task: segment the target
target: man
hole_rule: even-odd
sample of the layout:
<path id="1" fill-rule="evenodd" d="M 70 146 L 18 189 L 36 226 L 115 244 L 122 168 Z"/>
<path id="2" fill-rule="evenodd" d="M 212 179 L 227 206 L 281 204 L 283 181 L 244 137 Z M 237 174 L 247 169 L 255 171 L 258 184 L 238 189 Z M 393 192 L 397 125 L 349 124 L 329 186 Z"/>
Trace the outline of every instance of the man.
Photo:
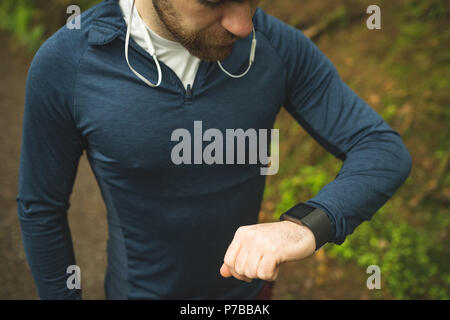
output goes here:
<path id="1" fill-rule="evenodd" d="M 264 13 L 254 0 L 106 0 L 82 14 L 80 30 L 61 29 L 40 48 L 30 68 L 27 84 L 19 180 L 18 211 L 26 253 L 41 299 L 80 299 L 82 290 L 68 290 L 66 268 L 76 263 L 66 216 L 79 159 L 85 149 L 106 205 L 109 225 L 108 264 L 105 281 L 106 298 L 111 299 L 249 299 L 257 297 L 265 284 L 275 280 L 281 263 L 300 260 L 310 256 L 326 242 L 340 244 L 362 222 L 369 219 L 395 192 L 410 174 L 411 158 L 399 135 L 378 114 L 343 83 L 334 67 L 318 48 L 299 31 Z M 174 164 L 171 160 L 172 134 L 178 127 L 191 131 L 194 121 L 201 120 L 205 128 L 216 128 L 222 132 L 230 128 L 271 129 L 282 105 L 319 144 L 344 162 L 339 174 L 313 198 L 287 211 L 284 221 L 258 224 L 258 216 L 266 178 L 252 164 Z"/>

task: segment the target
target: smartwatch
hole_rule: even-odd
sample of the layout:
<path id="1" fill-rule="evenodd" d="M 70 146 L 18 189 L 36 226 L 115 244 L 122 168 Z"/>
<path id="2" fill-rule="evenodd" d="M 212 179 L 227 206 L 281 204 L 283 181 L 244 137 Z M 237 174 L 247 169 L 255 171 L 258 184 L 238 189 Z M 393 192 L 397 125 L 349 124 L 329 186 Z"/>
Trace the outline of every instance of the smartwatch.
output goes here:
<path id="1" fill-rule="evenodd" d="M 327 213 L 322 210 L 322 209 L 311 206 L 304 203 L 300 203 L 295 206 L 286 212 L 281 215 L 280 220 L 282 221 L 287 220 L 295 223 L 302 224 L 309 228 L 314 235 L 316 243 L 316 250 L 320 249 L 324 244 L 331 241 L 332 237 L 332 228 L 330 220 Z"/>

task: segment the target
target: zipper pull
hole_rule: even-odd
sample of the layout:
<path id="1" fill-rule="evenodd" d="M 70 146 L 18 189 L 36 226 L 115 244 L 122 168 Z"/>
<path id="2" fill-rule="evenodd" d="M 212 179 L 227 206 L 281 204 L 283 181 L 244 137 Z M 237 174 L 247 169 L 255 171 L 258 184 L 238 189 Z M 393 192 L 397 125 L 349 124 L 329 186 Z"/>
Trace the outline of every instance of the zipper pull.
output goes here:
<path id="1" fill-rule="evenodd" d="M 187 96 L 191 96 L 191 84 L 189 84 L 187 85 L 186 94 Z"/>
<path id="2" fill-rule="evenodd" d="M 184 98 L 184 102 L 187 104 L 191 104 L 193 99 L 192 92 L 191 84 L 187 84 L 186 93 Z"/>

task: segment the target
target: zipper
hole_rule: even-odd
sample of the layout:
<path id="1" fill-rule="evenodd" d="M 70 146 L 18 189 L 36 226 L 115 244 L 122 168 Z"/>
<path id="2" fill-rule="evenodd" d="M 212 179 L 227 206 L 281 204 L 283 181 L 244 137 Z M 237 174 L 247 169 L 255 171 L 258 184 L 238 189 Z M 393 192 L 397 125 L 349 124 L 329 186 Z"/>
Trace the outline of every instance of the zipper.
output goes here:
<path id="1" fill-rule="evenodd" d="M 183 84 L 181 80 L 172 69 L 160 61 L 160 63 L 164 65 L 172 78 L 176 81 L 183 90 L 184 94 L 184 99 L 185 103 L 190 104 L 193 102 L 193 98 L 194 94 L 193 93 L 194 89 L 198 86 L 199 78 L 200 73 L 202 72 L 204 68 L 208 61 L 200 60 L 200 62 L 195 76 L 193 82 L 193 84 L 188 84 L 185 89 Z"/>
<path id="2" fill-rule="evenodd" d="M 184 94 L 184 100 L 185 104 L 192 104 L 194 95 L 193 92 L 196 87 L 198 87 L 200 73 L 202 72 L 204 68 L 207 63 L 207 61 L 201 60 L 198 68 L 192 85 L 188 83 L 185 90 L 184 85 L 181 80 L 171 68 L 166 65 L 162 62 L 160 62 L 161 64 L 165 66 L 170 75 L 179 85 L 183 90 Z"/>
<path id="3" fill-rule="evenodd" d="M 191 84 L 187 84 L 187 88 L 185 94 L 185 102 L 187 103 L 191 103 L 192 101 L 192 93 Z"/>
<path id="4" fill-rule="evenodd" d="M 198 86 L 199 78 L 198 80 L 199 74 L 205 66 L 208 61 L 201 60 L 194 79 L 193 85 L 188 84 L 186 90 L 181 80 L 172 69 L 168 66 L 162 61 L 159 61 L 161 68 L 170 73 L 169 76 L 175 80 L 175 81 L 184 93 L 184 100 L 186 104 L 191 104 L 193 100 L 193 89 Z M 148 59 L 152 63 L 154 63 L 147 51 L 134 42 L 130 36 L 129 46 L 136 51 Z M 123 33 L 118 36 L 125 44 L 125 36 Z M 163 73 L 163 79 L 164 77 L 164 71 Z"/>

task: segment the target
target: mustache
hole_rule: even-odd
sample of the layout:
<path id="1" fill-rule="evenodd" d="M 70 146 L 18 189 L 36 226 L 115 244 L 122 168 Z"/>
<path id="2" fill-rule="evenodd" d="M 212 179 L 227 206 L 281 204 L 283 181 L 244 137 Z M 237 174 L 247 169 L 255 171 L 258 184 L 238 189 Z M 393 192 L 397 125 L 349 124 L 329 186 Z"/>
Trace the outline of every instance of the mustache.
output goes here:
<path id="1" fill-rule="evenodd" d="M 242 38 L 233 34 L 227 30 L 225 30 L 225 33 L 217 34 L 219 33 L 212 34 L 205 37 L 206 43 L 213 43 L 218 44 L 229 43 L 233 43 Z"/>
<path id="2" fill-rule="evenodd" d="M 221 36 L 223 37 L 215 36 L 216 40 L 217 39 L 225 41 L 236 41 L 242 38 L 240 37 L 239 37 L 230 32 L 231 31 L 225 30 L 225 35 Z"/>
<path id="3" fill-rule="evenodd" d="M 224 43 L 229 43 L 237 41 L 241 38 L 233 34 L 227 30 L 223 30 L 226 32 L 214 32 L 216 33 L 208 32 L 198 33 L 195 35 L 180 37 L 179 41 L 183 44 L 188 46 L 191 45 L 195 46 L 216 45 L 220 46 Z"/>

